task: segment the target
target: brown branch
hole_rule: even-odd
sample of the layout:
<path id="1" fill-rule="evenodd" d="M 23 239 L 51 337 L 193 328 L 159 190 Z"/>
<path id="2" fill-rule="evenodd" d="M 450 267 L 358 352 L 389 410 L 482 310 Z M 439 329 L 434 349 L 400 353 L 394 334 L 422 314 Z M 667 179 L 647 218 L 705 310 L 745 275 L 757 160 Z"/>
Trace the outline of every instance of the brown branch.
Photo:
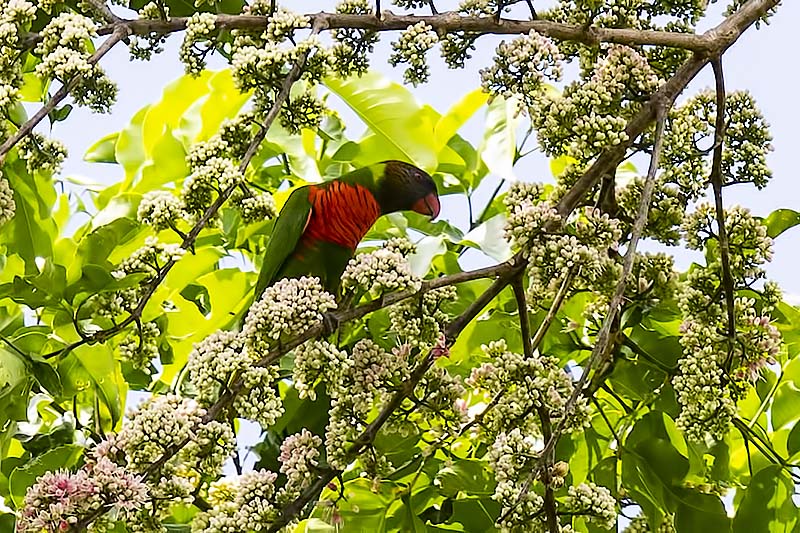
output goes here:
<path id="1" fill-rule="evenodd" d="M 513 279 L 511 285 L 513 289 L 518 311 L 523 348 L 523 353 L 527 359 L 533 359 L 533 349 L 530 328 L 530 322 L 528 314 L 528 310 L 525 292 L 523 284 L 522 271 L 518 276 Z"/>
<path id="2" fill-rule="evenodd" d="M 69 92 L 75 88 L 80 81 L 80 76 L 76 76 L 62 85 L 50 99 L 8 139 L 0 146 L 0 166 L 4 163 L 6 157 L 10 150 L 26 136 L 30 134 L 37 125 L 68 96 Z M 88 63 L 94 65 L 114 47 L 119 42 L 128 37 L 128 29 L 123 25 L 115 26 L 113 33 L 103 43 L 88 60 Z"/>
<path id="3" fill-rule="evenodd" d="M 565 24 L 544 20 L 496 19 L 492 17 L 476 17 L 464 16 L 452 11 L 433 15 L 397 15 L 385 10 L 379 18 L 372 15 L 358 15 L 321 12 L 306 15 L 313 25 L 320 25 L 322 29 L 361 29 L 377 32 L 402 30 L 420 22 L 430 25 L 436 32 L 443 33 L 461 31 L 476 34 L 525 34 L 532 30 L 557 40 L 577 42 L 592 46 L 602 43 L 660 46 L 684 49 L 700 53 L 710 52 L 714 46 L 712 38 L 706 35 L 653 30 L 639 30 L 620 28 L 606 28 Z M 133 35 L 164 34 L 185 31 L 189 19 L 185 17 L 175 17 L 165 21 L 149 19 L 124 20 L 98 28 L 99 35 L 111 34 L 116 26 L 124 25 Z M 219 14 L 216 20 L 216 28 L 222 30 L 246 30 L 263 31 L 269 18 L 262 16 Z M 36 34 L 28 34 L 23 41 L 26 46 L 32 46 L 41 38 Z"/>
<path id="4" fill-rule="evenodd" d="M 102 0 L 86 0 L 89 5 L 104 19 L 106 23 L 110 24 L 114 24 L 122 21 L 122 19 L 113 13 L 107 4 Z"/>
<path id="5" fill-rule="evenodd" d="M 720 247 L 722 274 L 722 278 L 728 318 L 727 333 L 731 344 L 736 334 L 735 313 L 734 307 L 735 286 L 731 271 L 730 260 L 730 246 L 725 221 L 725 213 L 722 196 L 723 181 L 722 170 L 722 161 L 725 133 L 726 92 L 721 58 L 715 58 L 712 62 L 716 88 L 716 113 L 713 156 L 710 176 L 714 197 L 717 226 L 717 234 Z M 732 356 L 733 350 L 731 345 L 726 362 L 726 370 Z"/>

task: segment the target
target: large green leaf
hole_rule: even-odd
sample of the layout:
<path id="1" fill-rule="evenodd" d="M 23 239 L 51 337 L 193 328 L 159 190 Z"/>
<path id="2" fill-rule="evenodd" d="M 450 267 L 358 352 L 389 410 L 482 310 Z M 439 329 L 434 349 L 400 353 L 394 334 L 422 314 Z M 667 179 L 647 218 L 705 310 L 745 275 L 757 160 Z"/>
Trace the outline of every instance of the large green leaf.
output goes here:
<path id="1" fill-rule="evenodd" d="M 375 136 L 374 143 L 383 147 L 384 158 L 374 151 L 375 162 L 382 159 L 399 158 L 413 163 L 431 173 L 437 166 L 437 151 L 434 133 L 434 127 L 439 118 L 437 114 L 421 108 L 412 95 L 406 88 L 389 80 L 377 72 L 371 71 L 363 76 L 344 79 L 333 77 L 326 78 L 325 85 L 348 105 L 364 122 Z"/>
<path id="2" fill-rule="evenodd" d="M 476 89 L 466 94 L 462 99 L 457 102 L 439 119 L 434 128 L 434 134 L 437 150 L 442 150 L 463 125 L 483 106 L 488 102 L 488 94 L 481 89 Z"/>
<path id="3" fill-rule="evenodd" d="M 69 398 L 80 395 L 90 405 L 94 404 L 95 398 L 105 410 L 94 414 L 102 419 L 109 417 L 110 425 L 107 429 L 112 429 L 121 419 L 123 412 L 123 403 L 124 393 L 119 385 L 122 380 L 114 361 L 112 352 L 109 346 L 102 344 L 91 346 L 83 345 L 72 351 L 61 360 L 58 365 L 58 373 L 61 377 L 65 396 Z"/>
<path id="4" fill-rule="evenodd" d="M 9 487 L 12 500 L 18 510 L 22 508 L 23 500 L 27 489 L 34 484 L 37 478 L 49 471 L 64 469 L 68 469 L 74 465 L 83 452 L 83 447 L 78 445 L 64 445 L 53 449 L 33 459 L 23 466 L 14 469 L 9 478 Z"/>
<path id="5" fill-rule="evenodd" d="M 733 524 L 733 531 L 745 531 L 749 533 L 767 533 L 793 531 L 795 526 L 798 522 L 798 511 L 792 500 L 794 489 L 793 483 L 778 465 L 772 465 L 757 472 L 752 478 L 737 509 Z"/>
<path id="6" fill-rule="evenodd" d="M 492 173 L 507 181 L 515 181 L 516 177 L 513 170 L 515 154 L 517 149 L 516 142 L 516 131 L 521 121 L 516 103 L 512 100 L 507 100 L 503 98 L 495 98 L 487 108 L 485 132 L 479 151 L 482 159 Z"/>
<path id="7" fill-rule="evenodd" d="M 770 238 L 775 238 L 787 230 L 800 224 L 800 213 L 790 209 L 779 209 L 774 211 L 763 220 L 763 222 L 767 227 L 767 233 Z"/>

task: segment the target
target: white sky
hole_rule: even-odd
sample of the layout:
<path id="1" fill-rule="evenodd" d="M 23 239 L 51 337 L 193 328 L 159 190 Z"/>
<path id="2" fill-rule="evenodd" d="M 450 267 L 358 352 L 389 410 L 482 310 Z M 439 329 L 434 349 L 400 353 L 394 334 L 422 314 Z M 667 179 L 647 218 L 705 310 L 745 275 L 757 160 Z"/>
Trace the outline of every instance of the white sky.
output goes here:
<path id="1" fill-rule="evenodd" d="M 800 121 L 800 108 L 795 100 L 795 90 L 800 82 L 798 54 L 793 33 L 800 18 L 800 2 L 784 2 L 770 25 L 748 31 L 724 57 L 727 90 L 748 89 L 753 93 L 772 130 L 775 150 L 768 159 L 775 176 L 767 189 L 757 194 L 751 186 L 739 186 L 725 189 L 726 204 L 739 202 L 751 208 L 756 215 L 764 216 L 776 208 L 799 208 L 797 198 L 800 188 L 796 183 L 794 156 L 798 147 L 796 129 Z M 82 109 L 75 109 L 67 122 L 56 124 L 52 134 L 67 144 L 71 155 L 64 167 L 64 175 L 79 175 L 105 182 L 118 181 L 122 175 L 121 168 L 114 165 L 84 163 L 81 158 L 87 147 L 105 134 L 120 130 L 139 108 L 159 99 L 162 87 L 183 74 L 183 68 L 177 59 L 177 48 L 183 36 L 177 34 L 168 40 L 166 52 L 147 62 L 129 62 L 126 48 L 120 45 L 101 61 L 103 66 L 119 86 L 119 100 L 110 115 L 96 115 Z M 432 75 L 428 83 L 413 90 L 420 102 L 427 103 L 442 112 L 479 84 L 478 68 L 488 65 L 499 38 L 489 35 L 478 42 L 479 47 L 467 70 L 453 71 L 446 68 L 434 49 L 430 59 Z M 795 275 L 795 262 L 800 256 L 795 250 L 800 243 L 800 228 L 784 233 L 776 243 L 774 260 L 768 269 L 769 276 L 778 281 L 787 293 L 800 293 L 800 282 Z M 550 180 L 550 172 L 545 158 L 532 156 L 519 167 L 518 177 L 530 181 Z M 390 36 L 385 33 L 374 57 L 373 68 L 402 83 L 402 69 L 395 69 L 385 62 L 389 52 Z M 332 8 L 333 0 L 306 0 L 302 2 L 284 2 L 297 11 L 314 12 Z M 463 203 L 444 202 L 442 216 L 462 224 L 466 219 Z M 476 116 L 460 133 L 477 145 L 483 130 L 483 116 Z M 713 78 L 708 67 L 690 87 L 683 97 L 713 84 Z M 358 138 L 363 128 L 356 117 L 344 112 L 350 138 Z M 704 30 L 718 23 L 723 6 L 715 5 L 701 25 Z M 454 8 L 456 1 L 440 1 L 436 3 L 441 11 Z M 690 256 L 681 253 L 678 263 L 685 267 Z M 222 61 L 211 61 L 211 67 L 222 68 Z M 399 11 L 386 0 L 383 6 Z"/>

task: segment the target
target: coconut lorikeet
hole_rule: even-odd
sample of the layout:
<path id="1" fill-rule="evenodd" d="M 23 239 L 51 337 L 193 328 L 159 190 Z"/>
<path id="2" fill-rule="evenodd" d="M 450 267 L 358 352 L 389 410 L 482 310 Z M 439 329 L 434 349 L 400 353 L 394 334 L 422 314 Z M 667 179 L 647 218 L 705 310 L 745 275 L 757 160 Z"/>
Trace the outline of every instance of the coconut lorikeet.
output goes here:
<path id="1" fill-rule="evenodd" d="M 283 207 L 276 221 L 268 244 L 255 290 L 255 300 L 259 299 L 266 288 L 278 280 L 288 277 L 315 276 L 329 292 L 336 294 L 343 272 L 361 240 L 381 215 L 404 210 L 411 210 L 434 218 L 439 214 L 440 206 L 435 183 L 427 173 L 411 164 L 392 160 L 358 169 L 331 181 L 303 186 L 293 191 Z"/>

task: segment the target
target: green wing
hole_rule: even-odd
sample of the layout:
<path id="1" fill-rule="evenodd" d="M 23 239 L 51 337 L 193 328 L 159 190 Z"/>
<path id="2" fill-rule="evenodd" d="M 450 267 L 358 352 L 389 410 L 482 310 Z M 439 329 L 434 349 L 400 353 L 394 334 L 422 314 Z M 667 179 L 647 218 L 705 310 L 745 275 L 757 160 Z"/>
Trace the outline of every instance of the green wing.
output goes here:
<path id="1" fill-rule="evenodd" d="M 298 188 L 292 192 L 283 207 L 275 223 L 265 254 L 258 279 L 255 288 L 254 301 L 258 300 L 265 289 L 275 281 L 275 277 L 284 263 L 295 249 L 310 217 L 311 211 L 308 186 Z"/>

